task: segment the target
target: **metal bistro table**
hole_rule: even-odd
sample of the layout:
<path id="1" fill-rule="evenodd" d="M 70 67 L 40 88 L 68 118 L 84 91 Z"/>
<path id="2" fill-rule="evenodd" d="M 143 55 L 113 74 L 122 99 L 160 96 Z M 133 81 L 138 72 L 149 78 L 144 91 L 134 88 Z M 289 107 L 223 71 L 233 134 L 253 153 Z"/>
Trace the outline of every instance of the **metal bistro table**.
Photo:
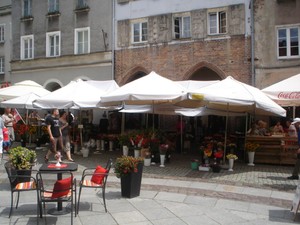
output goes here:
<path id="1" fill-rule="evenodd" d="M 71 163 L 61 163 L 61 165 L 68 165 L 66 166 L 56 167 L 54 163 L 43 164 L 39 169 L 39 171 L 44 172 L 58 173 L 57 174 L 57 180 L 62 180 L 62 173 L 60 172 L 65 172 L 69 171 L 70 172 L 77 171 L 78 167 L 78 164 L 73 162 L 69 162 Z M 58 201 L 57 204 L 57 208 L 50 209 L 48 212 L 49 214 L 56 215 L 62 215 L 70 212 L 65 209 L 63 209 L 62 204 L 62 202 Z"/>

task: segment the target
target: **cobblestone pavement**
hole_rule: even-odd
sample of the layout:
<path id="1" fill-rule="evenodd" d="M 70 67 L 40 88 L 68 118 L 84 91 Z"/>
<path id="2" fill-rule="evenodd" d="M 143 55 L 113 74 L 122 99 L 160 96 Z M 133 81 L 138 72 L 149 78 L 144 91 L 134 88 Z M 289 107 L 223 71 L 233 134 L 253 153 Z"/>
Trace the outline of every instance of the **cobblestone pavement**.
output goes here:
<path id="1" fill-rule="evenodd" d="M 234 167 L 234 172 L 229 172 L 226 168 L 226 164 L 219 174 L 217 173 L 191 170 L 190 160 L 198 157 L 196 154 L 172 154 L 170 162 L 165 164 L 165 167 L 161 167 L 157 164 L 149 167 L 144 167 L 143 176 L 153 178 L 168 178 L 182 180 L 199 181 L 203 181 L 211 183 L 219 183 L 240 186 L 244 186 L 261 188 L 279 190 L 283 190 L 287 192 L 292 192 L 296 189 L 297 181 L 293 180 L 287 180 L 286 178 L 291 175 L 292 166 L 269 165 L 257 164 L 254 166 L 248 166 L 244 161 L 236 161 Z M 74 155 L 73 158 L 79 165 L 79 169 L 76 173 L 81 174 L 82 170 L 87 167 L 93 167 L 99 164 L 104 166 L 109 158 L 115 159 L 121 156 L 121 151 L 111 151 L 100 152 L 100 154 L 93 154 L 93 149 L 88 158 L 83 158 L 82 155 Z M 43 163 L 43 158 L 46 152 L 46 148 L 37 151 L 39 163 Z"/>
<path id="2" fill-rule="evenodd" d="M 109 177 L 106 197 L 108 208 L 108 214 L 104 210 L 101 194 L 94 191 L 83 192 L 82 205 L 79 216 L 75 218 L 74 224 L 83 225 L 105 224 L 110 225 L 128 224 L 132 225 L 159 224 L 237 224 L 289 224 L 293 222 L 294 215 L 290 210 L 296 186 L 299 181 L 287 180 L 286 177 L 290 175 L 292 167 L 268 165 L 256 165 L 252 167 L 248 166 L 243 162 L 235 162 L 234 171 L 230 172 L 225 168 L 219 173 L 196 171 L 191 169 L 190 160 L 198 157 L 191 154 L 173 154 L 170 162 L 163 167 L 156 165 L 144 167 L 141 193 L 139 197 L 131 199 L 121 198 L 120 187 L 120 181 L 114 176 L 113 171 Z M 7 216 L 9 209 L 9 192 L 7 178 L 3 165 L 7 158 L 5 154 L 3 162 L 0 166 L 0 225 L 23 224 L 36 224 L 36 205 L 34 196 L 23 196 L 19 207 L 10 219 Z M 91 153 L 88 158 L 84 158 L 80 155 L 74 155 L 74 158 L 79 167 L 75 175 L 78 180 L 83 170 L 88 167 L 94 167 L 99 164 L 104 166 L 109 158 L 115 159 L 121 155 L 120 151 L 107 152 L 96 154 Z M 62 225 L 69 224 L 70 219 L 69 215 L 56 217 L 52 217 L 48 215 L 47 224 L 58 224 Z M 37 150 L 38 158 L 37 168 L 42 164 L 47 148 Z M 40 224 L 45 224 L 44 220 L 39 219 Z M 300 216 L 296 216 L 296 221 L 300 221 Z"/>

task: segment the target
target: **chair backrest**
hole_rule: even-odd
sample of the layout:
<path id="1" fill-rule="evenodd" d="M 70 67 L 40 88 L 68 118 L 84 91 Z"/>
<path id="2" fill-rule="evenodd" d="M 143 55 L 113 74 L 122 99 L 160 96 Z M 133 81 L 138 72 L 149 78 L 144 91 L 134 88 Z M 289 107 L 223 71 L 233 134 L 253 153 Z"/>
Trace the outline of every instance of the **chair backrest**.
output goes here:
<path id="1" fill-rule="evenodd" d="M 27 169 L 18 170 L 13 167 L 10 161 L 5 163 L 5 168 L 8 176 L 11 187 L 12 188 L 13 188 L 19 183 L 27 182 L 36 180 L 31 176 L 32 171 L 31 169 L 27 170 Z"/>
<path id="2" fill-rule="evenodd" d="M 107 170 L 107 175 L 105 175 L 103 182 L 103 186 L 105 189 L 107 178 L 108 176 L 113 163 L 112 159 L 110 158 L 107 162 L 105 169 Z"/>
<path id="3" fill-rule="evenodd" d="M 39 171 L 36 176 L 37 176 L 37 178 L 38 188 L 41 194 L 41 196 L 44 196 L 50 199 L 54 199 L 61 198 L 68 196 L 69 193 L 72 194 L 72 189 L 74 185 L 74 177 L 72 173 L 68 171 L 61 172 L 63 179 L 59 180 L 57 178 L 57 173 L 55 172 L 43 172 Z"/>

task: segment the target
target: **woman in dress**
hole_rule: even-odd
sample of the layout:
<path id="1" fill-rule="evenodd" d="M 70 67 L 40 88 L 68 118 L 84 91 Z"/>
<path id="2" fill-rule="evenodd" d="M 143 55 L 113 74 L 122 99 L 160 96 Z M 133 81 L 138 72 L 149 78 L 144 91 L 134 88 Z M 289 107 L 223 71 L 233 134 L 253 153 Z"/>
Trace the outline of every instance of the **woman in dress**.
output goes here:
<path id="1" fill-rule="evenodd" d="M 62 140 L 64 148 L 65 154 L 66 152 L 67 160 L 74 162 L 72 161 L 74 161 L 71 156 L 71 148 L 69 134 L 69 125 L 67 121 L 67 112 L 63 111 L 61 111 L 60 114 L 59 122 L 62 135 Z"/>

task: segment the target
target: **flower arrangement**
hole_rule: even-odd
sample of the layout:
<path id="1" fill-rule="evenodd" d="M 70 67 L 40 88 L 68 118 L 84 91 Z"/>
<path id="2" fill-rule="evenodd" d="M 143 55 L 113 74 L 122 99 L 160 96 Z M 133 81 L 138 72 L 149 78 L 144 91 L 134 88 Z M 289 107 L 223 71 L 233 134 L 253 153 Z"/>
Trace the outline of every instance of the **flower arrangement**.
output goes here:
<path id="1" fill-rule="evenodd" d="M 168 150 L 169 146 L 168 144 L 160 144 L 159 148 L 160 152 L 161 156 L 162 155 L 166 154 L 167 150 Z"/>
<path id="2" fill-rule="evenodd" d="M 19 135 L 23 141 L 26 141 L 27 139 L 27 134 L 29 130 L 29 126 L 23 123 L 18 123 L 14 124 L 14 129 L 15 133 Z"/>
<path id="3" fill-rule="evenodd" d="M 26 169 L 30 169 L 32 165 L 35 161 L 37 156 L 35 151 L 19 146 L 9 150 L 9 158 L 11 162 L 11 163 L 17 170 Z"/>
<path id="4" fill-rule="evenodd" d="M 118 136 L 118 141 L 120 145 L 121 146 L 129 146 L 131 144 L 129 134 L 125 133 Z"/>
<path id="5" fill-rule="evenodd" d="M 249 152 L 254 152 L 261 146 L 257 143 L 253 142 L 246 142 L 245 146 L 245 150 Z"/>
<path id="6" fill-rule="evenodd" d="M 121 157 L 116 159 L 116 161 L 114 167 L 114 171 L 117 177 L 119 178 L 127 175 L 130 173 L 134 173 L 138 172 L 138 164 L 143 162 L 143 158 L 136 158 L 129 156 L 123 156 Z"/>
<path id="7" fill-rule="evenodd" d="M 221 150 L 219 149 L 218 151 L 214 152 L 214 156 L 215 158 L 220 159 L 223 157 L 223 152 L 224 154 L 223 150 Z"/>
<path id="8" fill-rule="evenodd" d="M 225 157 L 228 159 L 232 159 L 236 160 L 239 158 L 234 154 L 229 154 Z"/>
<path id="9" fill-rule="evenodd" d="M 212 156 L 212 149 L 208 149 L 208 148 L 204 150 L 204 156 L 207 157 L 207 158 Z"/>

